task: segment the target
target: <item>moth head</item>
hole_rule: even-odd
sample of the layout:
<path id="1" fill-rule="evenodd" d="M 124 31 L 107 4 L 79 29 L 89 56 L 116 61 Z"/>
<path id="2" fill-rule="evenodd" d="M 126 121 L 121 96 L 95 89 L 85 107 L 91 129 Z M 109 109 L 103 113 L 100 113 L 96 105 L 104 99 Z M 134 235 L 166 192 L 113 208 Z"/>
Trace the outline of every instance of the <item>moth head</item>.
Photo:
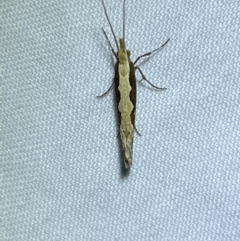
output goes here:
<path id="1" fill-rule="evenodd" d="M 120 63 L 122 63 L 130 60 L 130 51 L 126 49 L 125 40 L 122 38 L 119 39 L 120 47 L 118 53 L 118 58 Z"/>
<path id="2" fill-rule="evenodd" d="M 119 41 L 120 45 L 120 49 L 126 50 L 126 46 L 124 38 L 120 38 Z"/>

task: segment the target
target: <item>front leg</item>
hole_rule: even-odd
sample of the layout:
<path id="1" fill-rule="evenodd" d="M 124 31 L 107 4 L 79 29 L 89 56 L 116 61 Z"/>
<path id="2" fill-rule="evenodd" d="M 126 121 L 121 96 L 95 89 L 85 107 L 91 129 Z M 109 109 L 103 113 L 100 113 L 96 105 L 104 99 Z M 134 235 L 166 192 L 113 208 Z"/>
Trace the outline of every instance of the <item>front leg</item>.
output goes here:
<path id="1" fill-rule="evenodd" d="M 149 56 L 153 53 L 161 49 L 167 44 L 170 39 L 170 37 L 166 42 L 156 49 L 154 50 L 141 55 L 138 57 L 137 58 L 134 62 L 134 66 L 141 58 L 148 56 Z"/>
<path id="2" fill-rule="evenodd" d="M 138 70 L 140 73 L 142 77 L 142 79 L 138 82 L 142 82 L 140 81 L 144 80 L 154 88 L 158 89 L 159 90 L 165 90 L 168 88 L 164 88 L 158 87 L 154 85 L 149 81 L 147 80 L 141 69 L 137 66 L 135 66 L 135 70 Z"/>

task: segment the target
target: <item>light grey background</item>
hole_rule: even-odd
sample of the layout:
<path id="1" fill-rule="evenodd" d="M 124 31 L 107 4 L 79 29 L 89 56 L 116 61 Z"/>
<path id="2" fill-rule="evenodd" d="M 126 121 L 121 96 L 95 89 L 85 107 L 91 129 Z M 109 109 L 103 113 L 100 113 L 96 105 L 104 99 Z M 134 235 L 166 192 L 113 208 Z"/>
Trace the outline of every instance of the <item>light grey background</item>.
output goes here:
<path id="1" fill-rule="evenodd" d="M 129 173 L 122 172 L 121 148 L 117 137 L 118 130 L 113 91 L 105 98 L 97 99 L 96 95 L 103 93 L 112 82 L 114 59 L 100 28 L 104 27 L 112 41 L 110 31 L 100 1 L 79 0 L 65 1 L 61 0 L 35 1 L 2 0 L 0 9 L 0 41 L 1 127 L 0 131 L 1 145 L 1 208 L 0 239 L 4 241 L 49 240 L 167 240 L 171 241 L 188 240 L 204 241 L 209 240 L 238 240 L 240 236 L 240 89 L 239 81 L 240 73 L 240 2 L 208 0 L 198 1 L 126 0 L 126 33 L 127 45 L 132 52 L 132 59 L 157 47 L 170 37 L 170 41 L 166 47 L 140 67 L 151 82 L 168 90 L 161 92 L 154 90 L 145 83 L 138 84 L 138 103 L 136 125 L 142 136 L 135 136 L 133 167 Z M 122 0 L 106 1 L 106 5 L 117 36 L 121 37 Z"/>

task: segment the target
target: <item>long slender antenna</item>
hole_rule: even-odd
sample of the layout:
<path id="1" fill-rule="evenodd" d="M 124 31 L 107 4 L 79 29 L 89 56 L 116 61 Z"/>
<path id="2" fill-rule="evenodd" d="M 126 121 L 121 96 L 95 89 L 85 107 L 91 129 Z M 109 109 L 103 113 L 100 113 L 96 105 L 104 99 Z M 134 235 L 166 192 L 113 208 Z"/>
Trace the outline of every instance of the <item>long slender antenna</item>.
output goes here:
<path id="1" fill-rule="evenodd" d="M 119 49 L 119 48 L 118 44 L 117 39 L 113 30 L 113 28 L 111 24 L 110 20 L 107 13 L 106 7 L 103 0 L 102 0 L 102 4 L 104 9 L 105 15 L 109 24 L 109 25 L 111 29 L 111 31 L 113 35 L 118 51 Z"/>
<path id="2" fill-rule="evenodd" d="M 123 5 L 123 40 L 124 44 L 125 45 L 125 0 L 124 0 Z M 126 47 L 124 46 L 124 48 Z"/>

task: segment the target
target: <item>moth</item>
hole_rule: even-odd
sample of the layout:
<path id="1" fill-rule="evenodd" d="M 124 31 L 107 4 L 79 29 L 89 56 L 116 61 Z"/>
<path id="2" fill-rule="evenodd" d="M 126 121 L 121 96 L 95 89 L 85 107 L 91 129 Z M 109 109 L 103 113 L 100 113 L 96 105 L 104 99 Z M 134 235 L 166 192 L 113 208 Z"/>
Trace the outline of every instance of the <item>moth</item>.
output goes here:
<path id="1" fill-rule="evenodd" d="M 149 56 L 153 53 L 163 48 L 168 42 L 170 38 L 163 44 L 159 47 L 151 51 L 141 55 L 133 62 L 131 61 L 130 56 L 130 51 L 126 48 L 125 37 L 125 0 L 123 0 L 123 28 L 122 32 L 123 36 L 119 40 L 119 44 L 118 42 L 111 23 L 103 0 L 102 0 L 102 4 L 104 9 L 104 12 L 111 30 L 116 45 L 117 51 L 116 53 L 104 29 L 102 28 L 103 33 L 107 40 L 112 52 L 116 59 L 115 68 L 115 75 L 114 80 L 108 90 L 103 94 L 97 97 L 101 97 L 108 93 L 115 83 L 116 100 L 118 108 L 119 122 L 120 126 L 119 129 L 123 152 L 124 160 L 124 165 L 126 169 L 129 169 L 132 164 L 133 149 L 134 131 L 136 130 L 135 125 L 136 98 L 136 78 L 135 73 L 137 69 L 142 77 L 140 81 L 144 80 L 154 88 L 160 90 L 164 90 L 167 88 L 160 88 L 154 85 L 146 79 L 141 69 L 136 64 L 141 58 Z"/>

